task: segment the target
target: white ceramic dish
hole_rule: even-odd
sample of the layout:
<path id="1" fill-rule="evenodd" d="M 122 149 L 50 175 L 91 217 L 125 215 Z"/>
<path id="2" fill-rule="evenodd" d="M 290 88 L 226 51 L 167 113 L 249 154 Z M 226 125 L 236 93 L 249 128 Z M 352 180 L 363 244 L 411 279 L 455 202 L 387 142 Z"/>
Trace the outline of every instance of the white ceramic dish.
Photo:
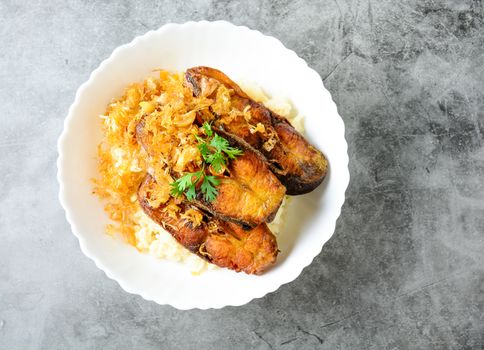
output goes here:
<path id="1" fill-rule="evenodd" d="M 323 245 L 332 236 L 345 196 L 345 191 L 349 182 L 347 146 L 344 136 L 344 125 L 328 92 L 324 87 L 320 76 L 292 51 L 287 49 L 276 39 L 247 28 L 233 25 L 225 21 L 209 22 L 204 21 L 181 24 L 168 24 L 155 31 L 151 31 L 116 49 L 91 75 L 88 81 L 80 87 L 65 122 L 64 129 L 58 143 L 58 179 L 60 186 L 60 201 L 66 212 L 66 217 L 79 241 L 82 251 L 109 277 L 117 281 L 124 290 L 160 304 L 168 304 L 179 309 L 202 309 L 241 305 L 276 290 L 283 284 L 294 280 L 321 250 Z M 90 179 L 97 176 L 96 148 L 101 138 L 99 116 L 113 97 L 120 95 L 129 83 L 144 80 L 156 67 L 178 72 L 197 65 L 211 66 L 222 70 L 235 80 L 254 81 L 270 95 L 288 97 L 298 112 L 305 116 L 306 134 L 309 140 L 325 153 L 329 161 L 330 171 L 325 183 L 312 193 L 294 198 L 290 206 L 285 228 L 277 238 L 281 252 L 276 265 L 262 276 L 252 276 L 221 269 L 206 272 L 198 276 L 192 275 L 183 264 L 160 260 L 139 252 L 128 244 L 104 234 L 104 228 L 108 220 L 99 199 L 91 194 L 92 186 Z"/>

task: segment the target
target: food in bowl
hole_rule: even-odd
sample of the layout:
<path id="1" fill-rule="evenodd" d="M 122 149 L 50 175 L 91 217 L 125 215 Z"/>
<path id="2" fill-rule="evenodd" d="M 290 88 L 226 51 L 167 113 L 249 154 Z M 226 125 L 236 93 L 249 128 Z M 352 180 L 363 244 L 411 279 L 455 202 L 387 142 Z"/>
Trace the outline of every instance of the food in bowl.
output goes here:
<path id="1" fill-rule="evenodd" d="M 198 255 L 197 265 L 202 266 L 201 260 L 222 267 L 251 274 L 261 274 L 275 262 L 278 253 L 277 240 L 268 225 L 278 215 L 286 194 L 295 195 L 310 192 L 322 182 L 327 172 L 327 161 L 323 154 L 309 143 L 291 124 L 285 117 L 252 98 L 222 72 L 209 67 L 194 67 L 181 74 L 160 71 L 158 78 L 150 77 L 141 84 L 136 83 L 127 88 L 125 95 L 110 104 L 103 118 L 104 138 L 98 148 L 100 177 L 96 179 L 94 192 L 106 201 L 105 208 L 111 219 L 118 224 L 107 226 L 107 233 L 121 233 L 129 243 L 141 250 L 152 249 L 153 242 L 160 241 L 165 229 L 179 243 L 176 252 L 183 256 Z M 163 251 L 159 244 L 152 250 Z M 149 229 L 154 222 L 156 229 Z"/>
<path id="2" fill-rule="evenodd" d="M 215 95 L 223 101 L 227 101 L 225 105 L 214 107 L 210 116 L 218 130 L 222 130 L 236 139 L 238 143 L 246 143 L 262 153 L 273 171 L 287 190 L 287 195 L 297 195 L 307 193 L 315 189 L 323 180 L 327 171 L 327 161 L 323 154 L 308 142 L 301 134 L 297 132 L 287 119 L 272 111 L 262 104 L 253 100 L 234 82 L 219 70 L 207 67 L 196 67 L 187 70 L 186 75 L 187 82 L 195 96 L 211 96 Z"/>

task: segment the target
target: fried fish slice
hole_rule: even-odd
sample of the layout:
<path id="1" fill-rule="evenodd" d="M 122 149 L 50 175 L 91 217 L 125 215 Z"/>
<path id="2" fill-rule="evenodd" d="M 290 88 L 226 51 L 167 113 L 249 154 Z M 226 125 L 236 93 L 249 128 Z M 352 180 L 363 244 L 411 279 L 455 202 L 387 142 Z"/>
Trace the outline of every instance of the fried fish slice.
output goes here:
<path id="1" fill-rule="evenodd" d="M 223 220 L 232 222 L 249 227 L 255 227 L 264 222 L 271 222 L 275 216 L 282 202 L 286 189 L 271 171 L 263 156 L 246 144 L 245 148 L 239 144 L 237 146 L 243 149 L 244 153 L 235 159 L 230 161 L 228 165 L 228 172 L 220 177 L 220 183 L 217 187 L 218 195 L 215 200 L 211 202 L 205 201 L 200 192 L 197 197 L 192 203 Z M 150 156 L 157 157 L 153 149 L 150 134 L 145 127 L 144 119 L 141 119 L 136 129 L 137 138 Z M 176 178 L 182 174 L 171 173 Z M 233 146 L 234 140 L 229 140 Z"/>
<path id="2" fill-rule="evenodd" d="M 278 252 L 276 239 L 265 223 L 261 224 L 250 230 L 244 230 L 239 225 L 211 217 L 199 210 L 192 208 L 189 203 L 183 202 L 176 204 L 174 198 L 154 209 L 151 203 L 155 199 L 151 197 L 156 194 L 156 186 L 159 186 L 151 175 L 147 175 L 138 189 L 138 200 L 144 212 L 154 221 L 162 226 L 181 244 L 193 253 L 218 266 L 231 269 L 238 272 L 243 271 L 248 274 L 260 274 L 275 262 Z M 198 219 L 190 220 L 188 215 L 190 210 Z"/>
<path id="3" fill-rule="evenodd" d="M 185 76 L 186 85 L 191 88 L 195 96 L 201 96 L 213 98 L 217 96 L 219 87 L 222 86 L 233 91 L 230 95 L 230 105 L 241 113 L 220 114 L 212 108 L 212 114 L 215 118 L 214 125 L 243 140 L 262 153 L 268 160 L 274 172 L 287 189 L 287 194 L 294 195 L 307 193 L 315 189 L 324 179 L 327 173 L 328 163 L 324 155 L 307 141 L 301 134 L 294 129 L 287 119 L 271 111 L 262 104 L 251 99 L 240 87 L 221 71 L 207 67 L 195 67 L 187 70 Z M 260 123 L 263 127 L 258 130 L 254 126 Z M 248 119 L 246 113 L 250 114 Z"/>

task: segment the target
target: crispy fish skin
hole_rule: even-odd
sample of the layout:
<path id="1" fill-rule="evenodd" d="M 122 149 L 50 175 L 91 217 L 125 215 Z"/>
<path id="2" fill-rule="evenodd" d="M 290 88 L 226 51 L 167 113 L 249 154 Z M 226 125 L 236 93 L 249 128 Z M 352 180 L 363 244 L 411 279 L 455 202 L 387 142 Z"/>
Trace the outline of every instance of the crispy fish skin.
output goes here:
<path id="1" fill-rule="evenodd" d="M 226 222 L 214 217 L 210 218 L 206 213 L 200 225 L 195 227 L 191 222 L 183 219 L 179 215 L 175 217 L 167 212 L 164 205 L 154 208 L 150 205 L 149 199 L 153 186 L 158 186 L 155 180 L 149 173 L 138 188 L 138 200 L 144 212 L 154 221 L 162 226 L 181 244 L 186 248 L 206 260 L 220 267 L 228 268 L 238 272 L 242 271 L 248 274 L 260 274 L 275 262 L 278 252 L 276 239 L 265 223 L 261 224 L 250 230 L 245 230 L 237 224 Z M 181 215 L 190 207 L 188 203 L 184 202 L 178 205 Z"/>
<path id="2" fill-rule="evenodd" d="M 271 222 L 275 217 L 284 197 L 286 189 L 277 178 L 270 170 L 268 165 L 261 155 L 247 146 L 239 143 L 238 147 L 242 149 L 244 153 L 235 159 L 230 161 L 228 165 L 228 169 L 229 175 L 222 178 L 220 183 L 217 187 L 218 195 L 215 201 L 211 202 L 204 201 L 200 193 L 193 203 L 223 220 L 234 222 L 247 227 L 255 227 L 263 222 Z M 226 134 L 222 132 L 218 132 L 222 137 L 226 136 L 232 146 L 235 142 Z"/>
<path id="3" fill-rule="evenodd" d="M 264 222 L 271 222 L 275 216 L 282 202 L 286 190 L 279 180 L 271 171 L 263 156 L 249 146 L 243 147 L 236 145 L 242 148 L 245 153 L 228 163 L 228 174 L 220 178 L 220 183 L 217 187 L 218 195 L 214 201 L 210 202 L 205 201 L 200 193 L 192 203 L 197 206 L 226 221 L 230 221 L 244 226 L 253 228 Z M 153 151 L 150 145 L 149 137 L 144 129 L 144 120 L 142 119 L 138 124 L 136 131 L 138 141 L 145 149 L 149 155 L 153 155 Z M 232 138 L 229 142 L 234 145 Z M 221 136 L 226 135 L 220 131 Z M 173 174 L 175 178 L 177 174 Z"/>
<path id="4" fill-rule="evenodd" d="M 315 189 L 325 178 L 328 168 L 328 162 L 324 155 L 307 141 L 301 134 L 294 129 L 287 119 L 271 111 L 262 104 L 251 99 L 240 87 L 221 71 L 208 67 L 195 67 L 187 70 L 185 76 L 186 83 L 192 90 L 195 96 L 212 96 L 220 83 L 234 92 L 231 97 L 231 104 L 240 111 L 244 111 L 249 106 L 252 124 L 260 123 L 265 127 L 265 134 L 251 132 L 250 125 L 243 115 L 226 119 L 213 113 L 216 119 L 214 125 L 239 138 L 244 140 L 253 147 L 261 152 L 268 160 L 274 172 L 286 187 L 288 195 L 295 195 L 307 193 Z M 275 140 L 274 144 L 268 146 L 267 142 L 271 137 Z"/>

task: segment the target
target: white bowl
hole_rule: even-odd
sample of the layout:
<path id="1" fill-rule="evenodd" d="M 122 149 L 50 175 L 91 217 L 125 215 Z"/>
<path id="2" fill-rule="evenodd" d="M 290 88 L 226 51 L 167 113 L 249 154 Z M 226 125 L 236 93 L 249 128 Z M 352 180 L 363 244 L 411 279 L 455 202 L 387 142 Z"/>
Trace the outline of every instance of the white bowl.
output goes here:
<path id="1" fill-rule="evenodd" d="M 292 51 L 286 48 L 276 39 L 247 28 L 221 21 L 213 22 L 201 21 L 182 24 L 168 24 L 155 31 L 151 31 L 114 50 L 111 56 L 99 66 L 79 89 L 65 121 L 64 130 L 58 142 L 58 179 L 60 186 L 60 201 L 66 212 L 66 217 L 85 255 L 93 260 L 106 275 L 118 282 L 124 290 L 160 304 L 168 304 L 179 309 L 203 309 L 242 305 L 255 298 L 259 298 L 296 278 L 321 250 L 323 245 L 333 234 L 349 181 L 347 146 L 344 136 L 344 124 L 329 93 L 324 87 L 320 76 Z M 280 234 L 278 240 L 281 252 L 275 266 L 261 276 L 252 276 L 223 269 L 211 270 L 197 276 L 191 274 L 183 264 L 160 260 L 139 252 L 131 246 L 104 233 L 108 219 L 98 198 L 91 194 L 92 186 L 91 179 L 97 176 L 96 148 L 101 138 L 99 116 L 113 97 L 120 96 L 128 83 L 144 80 L 156 67 L 178 72 L 200 64 L 220 69 L 235 80 L 252 81 L 258 83 L 269 95 L 288 97 L 298 112 L 304 115 L 307 138 L 328 156 L 330 171 L 324 183 L 312 193 L 294 198 L 290 205 L 285 227 Z"/>

